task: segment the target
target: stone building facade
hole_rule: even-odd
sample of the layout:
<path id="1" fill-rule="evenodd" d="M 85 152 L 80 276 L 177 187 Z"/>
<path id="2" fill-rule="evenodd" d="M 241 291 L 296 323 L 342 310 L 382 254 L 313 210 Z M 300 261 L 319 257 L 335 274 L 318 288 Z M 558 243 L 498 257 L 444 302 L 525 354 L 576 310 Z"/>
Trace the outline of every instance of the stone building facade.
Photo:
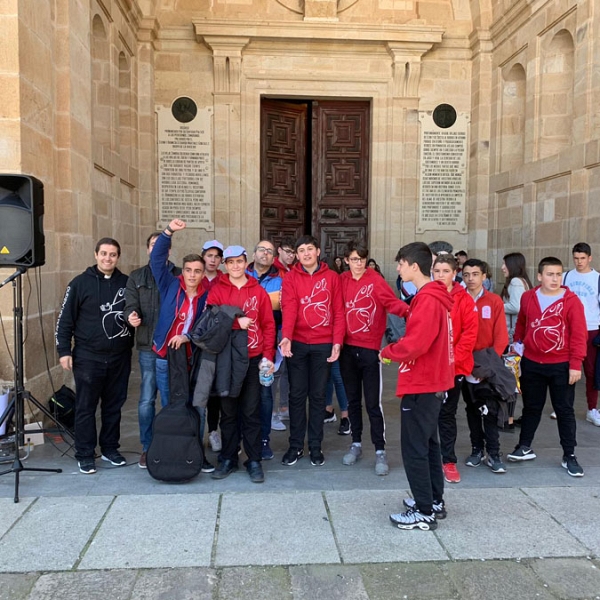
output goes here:
<path id="1" fill-rule="evenodd" d="M 24 293 L 33 298 L 26 314 L 26 376 L 33 393 L 47 391 L 44 340 L 57 378 L 52 333 L 65 284 L 93 260 L 94 241 L 107 235 L 117 238 L 123 246 L 122 269 L 127 272 L 145 261 L 144 238 L 160 224 L 157 114 L 181 97 L 191 98 L 199 111 L 209 111 L 211 122 L 209 229 L 189 229 L 177 242 L 174 258 L 212 238 L 252 247 L 264 231 L 282 235 L 286 218 L 303 220 L 305 231 L 317 226 L 333 252 L 352 231 L 362 231 L 390 281 L 394 276 L 394 257 L 399 245 L 415 240 L 445 239 L 490 263 L 498 276 L 503 253 L 521 249 L 532 266 L 543 255 L 554 254 L 568 261 L 571 244 L 584 239 L 599 246 L 600 124 L 595 98 L 599 98 L 600 0 L 125 0 L 0 0 L 0 87 L 4 92 L 0 110 L 0 172 L 32 174 L 44 183 L 46 262 L 37 278 L 31 272 L 23 278 Z M 463 225 L 423 228 L 420 189 L 423 177 L 422 133 L 424 116 L 446 103 L 467 123 Z M 270 134 L 265 122 L 269 101 L 282 109 L 286 129 L 288 107 L 301 107 L 306 143 L 300 187 L 296 197 L 307 196 L 300 212 L 289 198 L 280 206 L 269 205 L 269 174 L 263 169 Z M 322 168 L 332 136 L 349 150 L 361 110 L 361 156 L 332 162 L 330 170 Z M 13 300 L 6 289 L 0 291 L 0 309 L 7 329 Z M 7 353 L 1 353 L 0 378 L 10 381 L 12 368 Z M 350 110 L 328 130 L 329 106 Z M 342 192 L 334 200 L 315 191 L 337 183 Z M 280 175 L 288 184 L 297 165 Z M 314 124 L 323 116 L 322 138 Z M 269 217 L 282 221 L 265 230 Z M 359 223 L 353 230 L 342 216 Z"/>

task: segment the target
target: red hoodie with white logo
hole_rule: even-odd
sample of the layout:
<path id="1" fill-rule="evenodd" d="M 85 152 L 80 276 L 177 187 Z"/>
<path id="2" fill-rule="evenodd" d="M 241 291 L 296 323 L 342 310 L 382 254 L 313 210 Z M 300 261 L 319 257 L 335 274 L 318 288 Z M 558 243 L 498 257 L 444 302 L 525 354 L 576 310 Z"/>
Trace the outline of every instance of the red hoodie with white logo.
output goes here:
<path id="1" fill-rule="evenodd" d="M 432 281 L 420 288 L 411 302 L 407 319 L 405 336 L 393 344 L 387 346 L 381 350 L 381 357 L 400 363 L 397 382 L 396 395 L 433 393 L 446 391 L 454 386 L 454 357 L 452 337 L 452 327 L 450 313 L 454 302 L 445 285 L 439 281 Z"/>
<path id="2" fill-rule="evenodd" d="M 344 344 L 376 350 L 380 349 L 387 322 L 387 312 L 403 318 L 408 312 L 409 308 L 407 304 L 397 298 L 385 279 L 373 269 L 366 269 L 363 275 L 357 281 L 350 271 L 343 272 L 340 277 L 346 320 L 346 331 Z"/>
<path id="3" fill-rule="evenodd" d="M 298 262 L 285 276 L 283 280 L 281 300 L 283 322 L 282 327 L 282 338 L 307 344 L 321 344 L 325 343 L 342 344 L 344 340 L 345 322 L 339 275 L 333 271 L 324 263 L 320 263 L 319 269 L 310 275 Z"/>
<path id="4" fill-rule="evenodd" d="M 569 369 L 580 371 L 587 352 L 587 327 L 583 305 L 577 295 L 572 292 L 568 287 L 560 286 L 565 292 L 563 296 L 550 305 L 542 312 L 536 293 L 540 286 L 525 292 L 522 297 L 513 340 L 524 342 L 524 356 L 532 361 L 544 364 L 569 363 Z"/>
<path id="5" fill-rule="evenodd" d="M 479 321 L 478 312 L 475 302 L 464 287 L 459 283 L 455 281 L 450 293 L 454 302 L 451 312 L 455 363 L 455 375 L 470 375 L 474 367 L 473 351 L 477 341 Z"/>
<path id="6" fill-rule="evenodd" d="M 274 356 L 276 329 L 270 299 L 267 293 L 253 277 L 248 277 L 246 282 L 240 289 L 232 284 L 228 275 L 224 274 L 209 292 L 206 302 L 207 306 L 218 306 L 227 305 L 240 307 L 247 317 L 251 318 L 253 322 L 248 329 L 248 354 L 250 358 L 261 355 L 273 362 Z M 237 318 L 234 322 L 233 329 L 240 329 Z"/>

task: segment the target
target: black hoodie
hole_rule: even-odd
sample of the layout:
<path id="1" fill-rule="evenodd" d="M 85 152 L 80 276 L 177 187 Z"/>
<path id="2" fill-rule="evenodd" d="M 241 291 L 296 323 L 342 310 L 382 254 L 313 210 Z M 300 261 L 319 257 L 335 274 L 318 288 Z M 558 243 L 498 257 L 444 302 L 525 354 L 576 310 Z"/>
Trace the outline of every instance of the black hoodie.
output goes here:
<path id="1" fill-rule="evenodd" d="M 96 266 L 91 266 L 83 273 L 72 280 L 67 287 L 57 322 L 55 334 L 57 350 L 60 357 L 71 355 L 71 341 L 74 337 L 73 356 L 100 361 L 111 360 L 126 352 L 130 352 L 133 344 L 133 336 L 123 317 L 123 311 L 125 304 L 125 290 L 128 277 L 116 269 L 108 279 Z"/>

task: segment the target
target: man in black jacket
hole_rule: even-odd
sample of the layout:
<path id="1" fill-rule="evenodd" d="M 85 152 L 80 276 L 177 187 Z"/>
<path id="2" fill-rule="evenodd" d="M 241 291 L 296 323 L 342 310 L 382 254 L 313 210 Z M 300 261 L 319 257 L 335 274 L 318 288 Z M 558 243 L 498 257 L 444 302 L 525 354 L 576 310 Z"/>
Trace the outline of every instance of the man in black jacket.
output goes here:
<path id="1" fill-rule="evenodd" d="M 139 468 L 147 468 L 146 459 L 146 454 L 152 438 L 152 425 L 156 410 L 155 406 L 158 388 L 156 382 L 156 360 L 157 356 L 152 349 L 154 331 L 157 323 L 160 307 L 160 294 L 149 264 L 131 272 L 127 282 L 124 311 L 123 315 L 126 322 L 136 329 L 136 342 L 141 376 L 140 395 L 138 407 L 138 414 L 142 452 L 139 462 Z M 151 255 L 155 242 L 162 232 L 156 231 L 151 234 L 146 241 L 147 255 Z M 168 260 L 168 270 L 175 276 L 181 275 L 181 270 Z M 165 406 L 166 400 L 161 397 L 161 405 Z"/>
<path id="2" fill-rule="evenodd" d="M 101 429 L 99 439 L 102 459 L 116 466 L 126 465 L 126 461 L 119 451 L 121 409 L 126 399 L 131 363 L 131 350 L 133 338 L 130 330 L 123 317 L 127 276 L 116 269 L 121 251 L 119 243 L 111 238 L 102 238 L 97 244 L 95 250 L 96 264 L 72 280 L 67 287 L 57 322 L 55 336 L 61 366 L 66 370 L 73 370 L 76 388 L 75 435 L 75 449 L 80 471 L 86 474 L 96 473 L 94 454 L 97 440 L 95 411 L 101 399 Z"/>

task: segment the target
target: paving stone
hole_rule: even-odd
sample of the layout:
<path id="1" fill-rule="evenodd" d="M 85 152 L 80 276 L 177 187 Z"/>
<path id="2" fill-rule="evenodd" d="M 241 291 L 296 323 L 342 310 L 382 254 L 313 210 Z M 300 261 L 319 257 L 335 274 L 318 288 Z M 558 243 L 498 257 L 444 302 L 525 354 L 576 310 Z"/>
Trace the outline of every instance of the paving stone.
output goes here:
<path id="1" fill-rule="evenodd" d="M 531 562 L 531 567 L 538 577 L 549 586 L 549 589 L 561 598 L 577 598 L 586 599 L 600 596 L 600 570 L 592 561 L 577 559 L 540 559 Z"/>
<path id="2" fill-rule="evenodd" d="M 594 517 L 600 513 L 600 487 L 563 487 L 561 488 L 525 488 L 523 491 L 558 521 L 576 538 L 584 544 L 595 556 L 600 555 L 600 535 L 598 531 L 599 527 Z M 586 479 L 587 475 L 579 480 L 582 481 Z"/>
<path id="3" fill-rule="evenodd" d="M 389 600 L 393 598 L 399 600 L 413 599 L 424 600 L 455 599 L 459 598 L 457 590 L 438 564 L 432 563 L 412 563 L 408 564 L 362 565 L 359 568 L 362 575 L 362 580 L 370 600 Z"/>
<path id="4" fill-rule="evenodd" d="M 218 503 L 218 495 L 163 495 L 117 497 L 80 564 L 81 569 L 175 567 L 210 566 Z"/>
<path id="5" fill-rule="evenodd" d="M 112 497 L 100 496 L 96 497 L 50 498 L 40 498 L 2 539 L 0 547 L 0 572 L 58 571 L 72 568 L 75 564 L 93 532 L 112 501 Z"/>
<path id="6" fill-rule="evenodd" d="M 271 600 L 276 599 L 281 600 L 292 597 L 290 578 L 288 571 L 285 567 L 233 567 L 221 569 L 220 578 L 217 597 L 221 600 L 246 600 L 250 598 L 254 600 Z"/>
<path id="7" fill-rule="evenodd" d="M 216 566 L 275 565 L 327 563 L 340 562 L 333 535 L 321 493 L 273 493 L 224 495 L 222 501 L 216 558 Z"/>
<path id="8" fill-rule="evenodd" d="M 306 566 L 290 567 L 291 586 L 294 600 L 312 600 L 319 598 L 330 600 L 370 600 L 363 584 L 360 570 L 356 566 L 336 565 L 308 565 Z"/>
<path id="9" fill-rule="evenodd" d="M 156 569 L 139 571 L 138 577 L 132 592 L 130 600 L 213 600 L 218 578 L 216 571 L 208 568 L 182 568 L 178 569 Z"/>
<path id="10" fill-rule="evenodd" d="M 442 566 L 447 575 L 458 590 L 461 600 L 507 600 L 507 598 L 518 598 L 518 600 L 555 600 L 555 596 L 538 580 L 532 570 L 525 564 L 520 564 L 515 561 L 464 561 L 459 563 L 449 562 Z"/>
<path id="11" fill-rule="evenodd" d="M 399 530 L 389 522 L 389 514 L 404 510 L 401 500 L 409 495 L 405 490 L 395 491 L 356 491 L 351 493 L 345 492 L 326 492 L 326 498 L 330 511 L 333 525 L 344 563 L 351 563 L 443 560 L 449 557 L 433 532 Z M 446 525 L 441 521 L 438 530 Z"/>
<path id="12" fill-rule="evenodd" d="M 544 510 L 518 489 L 461 490 L 454 488 L 448 490 L 445 496 L 448 516 L 437 529 L 435 533 L 447 551 L 453 559 L 482 559 L 566 556 L 585 556 L 590 552 L 571 535 Z"/>
<path id="13" fill-rule="evenodd" d="M 68 572 L 42 575 L 37 581 L 31 593 L 30 600 L 107 600 L 128 600 L 134 585 L 137 573 L 133 570 L 115 570 L 108 571 Z"/>
<path id="14" fill-rule="evenodd" d="M 14 574 L 2 573 L 0 576 L 0 600 L 28 600 L 30 592 L 38 577 L 38 573 L 24 574 Z"/>
<path id="15" fill-rule="evenodd" d="M 0 522 L 0 539 L 26 510 L 30 506 L 34 499 L 32 498 L 24 498 L 15 504 L 14 499 L 4 498 L 0 498 L 0 513 L 1 517 Z"/>

